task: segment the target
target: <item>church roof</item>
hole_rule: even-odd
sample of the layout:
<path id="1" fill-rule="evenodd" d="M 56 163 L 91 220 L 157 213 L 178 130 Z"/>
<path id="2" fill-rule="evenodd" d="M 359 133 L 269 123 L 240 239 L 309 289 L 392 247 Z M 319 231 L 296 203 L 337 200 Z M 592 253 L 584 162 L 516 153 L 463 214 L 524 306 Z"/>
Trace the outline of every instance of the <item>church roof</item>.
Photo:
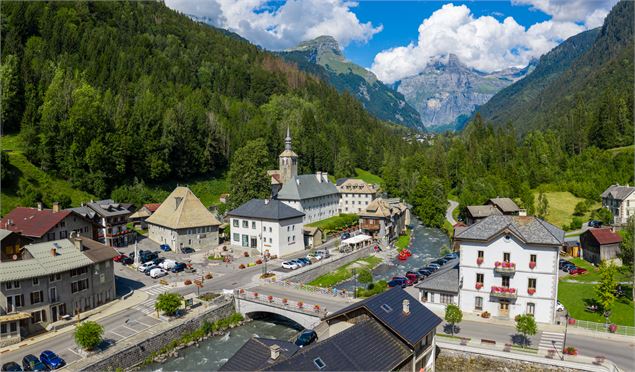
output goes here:
<path id="1" fill-rule="evenodd" d="M 325 196 L 336 194 L 338 194 L 338 191 L 335 185 L 330 182 L 320 179 L 318 179 L 318 176 L 313 174 L 294 176 L 284 184 L 278 193 L 277 198 L 280 200 L 302 200 Z"/>
<path id="2" fill-rule="evenodd" d="M 180 229 L 216 225 L 217 227 L 220 223 L 204 206 L 188 187 L 177 187 L 164 201 L 161 205 L 146 221 L 148 223 L 162 226 L 173 229 Z"/>

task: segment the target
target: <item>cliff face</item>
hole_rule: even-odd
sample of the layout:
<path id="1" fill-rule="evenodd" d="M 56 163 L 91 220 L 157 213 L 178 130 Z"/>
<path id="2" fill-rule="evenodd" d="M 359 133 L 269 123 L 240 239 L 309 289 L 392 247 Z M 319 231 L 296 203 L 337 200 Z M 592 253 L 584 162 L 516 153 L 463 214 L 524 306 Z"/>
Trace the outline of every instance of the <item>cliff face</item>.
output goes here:
<path id="1" fill-rule="evenodd" d="M 422 122 L 428 130 L 452 129 L 461 129 L 464 122 L 478 106 L 485 104 L 494 94 L 526 75 L 533 69 L 533 63 L 524 69 L 512 68 L 487 74 L 468 67 L 462 63 L 456 55 L 450 55 L 432 60 L 422 72 L 416 75 L 405 78 L 395 83 L 397 91 L 405 96 L 406 101 L 420 113 Z"/>

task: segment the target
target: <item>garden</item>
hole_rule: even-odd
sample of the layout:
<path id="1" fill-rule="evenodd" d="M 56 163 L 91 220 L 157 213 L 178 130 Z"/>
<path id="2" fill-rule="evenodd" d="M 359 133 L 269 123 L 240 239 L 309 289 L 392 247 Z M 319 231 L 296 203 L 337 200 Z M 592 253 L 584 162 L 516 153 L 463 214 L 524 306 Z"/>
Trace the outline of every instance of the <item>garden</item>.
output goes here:
<path id="1" fill-rule="evenodd" d="M 362 258 L 347 264 L 340 267 L 334 271 L 319 277 L 308 283 L 309 285 L 323 287 L 323 288 L 332 287 L 352 277 L 353 273 L 352 272 L 353 268 L 364 265 L 364 268 L 371 269 L 382 263 L 382 259 L 374 256 L 367 256 L 369 257 Z"/>

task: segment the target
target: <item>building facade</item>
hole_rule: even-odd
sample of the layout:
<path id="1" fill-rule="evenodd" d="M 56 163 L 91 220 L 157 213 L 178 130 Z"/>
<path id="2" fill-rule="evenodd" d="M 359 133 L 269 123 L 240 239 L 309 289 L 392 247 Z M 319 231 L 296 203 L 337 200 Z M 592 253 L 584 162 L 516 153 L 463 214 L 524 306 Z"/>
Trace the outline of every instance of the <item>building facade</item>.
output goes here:
<path id="1" fill-rule="evenodd" d="M 358 179 L 347 178 L 349 179 L 338 180 L 336 187 L 340 195 L 338 211 L 339 213 L 350 214 L 350 213 L 357 214 L 365 210 L 368 205 L 377 197 L 378 190 L 375 186 Z"/>
<path id="2" fill-rule="evenodd" d="M 328 180 L 328 174 L 325 172 L 318 172 L 315 174 L 296 176 L 284 184 L 275 198 L 304 214 L 303 224 L 308 224 L 338 215 L 339 193 L 335 185 Z"/>
<path id="3" fill-rule="evenodd" d="M 178 186 L 152 215 L 145 220 L 148 225 L 149 238 L 159 244 L 167 244 L 172 249 L 177 250 L 188 247 L 195 250 L 216 248 L 219 243 L 219 229 L 220 223 L 213 215 L 187 187 Z"/>
<path id="4" fill-rule="evenodd" d="M 42 208 L 42 204 L 38 202 L 38 208 L 17 207 L 5 215 L 0 222 L 0 228 L 6 229 L 20 234 L 35 243 L 65 239 L 69 237 L 73 232 L 88 238 L 94 238 L 95 232 L 95 223 L 90 219 L 72 210 L 60 210 L 59 205 L 55 202 L 52 209 L 46 209 Z"/>
<path id="5" fill-rule="evenodd" d="M 599 264 L 605 260 L 619 260 L 618 255 L 620 252 L 620 247 L 622 240 L 621 236 L 615 233 L 609 228 L 592 228 L 587 230 L 580 235 L 580 241 L 582 249 L 582 256 L 587 261 L 595 264 Z"/>
<path id="6" fill-rule="evenodd" d="M 116 298 L 115 279 L 112 258 L 118 254 L 115 250 L 91 239 L 72 236 L 68 239 L 33 244 L 25 246 L 19 259 L 0 262 L 0 323 L 1 327 L 0 338 L 6 343 L 19 342 L 22 337 L 45 331 L 49 324 L 97 307 Z"/>
<path id="7" fill-rule="evenodd" d="M 610 210 L 614 218 L 613 223 L 616 225 L 623 225 L 627 223 L 629 217 L 635 215 L 635 187 L 615 185 L 612 185 L 604 191 L 601 196 L 602 200 L 602 206 Z"/>
<path id="8" fill-rule="evenodd" d="M 400 202 L 391 202 L 382 198 L 376 198 L 363 211 L 359 213 L 359 222 L 361 230 L 366 234 L 371 236 L 376 239 L 382 239 L 386 244 L 399 237 L 400 234 L 404 233 L 407 227 L 407 220 L 409 211 L 407 206 Z"/>
<path id="9" fill-rule="evenodd" d="M 228 213 L 231 229 L 231 245 L 240 247 L 257 249 L 260 254 L 268 253 L 272 256 L 283 257 L 296 252 L 304 250 L 303 225 L 303 213 L 277 200 L 252 199 Z"/>
<path id="10" fill-rule="evenodd" d="M 94 221 L 97 225 L 96 239 L 100 242 L 112 247 L 122 247 L 135 242 L 136 238 L 136 233 L 132 230 L 128 229 L 127 225 L 129 216 L 132 214 L 132 204 L 128 203 L 118 203 L 110 199 L 92 201 L 79 207 L 68 209 Z"/>
<path id="11" fill-rule="evenodd" d="M 142 229 L 147 229 L 147 225 L 146 220 L 149 217 L 160 207 L 160 203 L 151 203 L 149 204 L 145 204 L 138 210 L 129 216 L 128 220 L 133 223 L 134 226 L 138 226 Z"/>
<path id="12" fill-rule="evenodd" d="M 479 314 L 486 311 L 493 316 L 512 319 L 518 314 L 532 314 L 537 322 L 553 323 L 555 318 L 555 310 L 558 288 L 558 269 L 559 251 L 564 241 L 564 232 L 556 227 L 535 217 L 519 216 L 490 216 L 482 221 L 464 229 L 454 236 L 460 247 L 460 276 L 462 284 L 459 296 L 459 305 L 462 311 Z"/>

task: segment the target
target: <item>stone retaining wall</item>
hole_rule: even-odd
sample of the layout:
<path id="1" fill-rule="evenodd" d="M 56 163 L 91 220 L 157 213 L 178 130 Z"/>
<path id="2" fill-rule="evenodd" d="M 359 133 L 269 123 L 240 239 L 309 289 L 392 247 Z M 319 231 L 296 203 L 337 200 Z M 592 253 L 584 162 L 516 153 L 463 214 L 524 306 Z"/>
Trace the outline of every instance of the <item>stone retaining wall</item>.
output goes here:
<path id="1" fill-rule="evenodd" d="M 317 278 L 323 275 L 333 271 L 342 266 L 359 259 L 370 255 L 375 252 L 371 247 L 367 247 L 358 250 L 350 254 L 340 257 L 329 262 L 315 267 L 311 269 L 289 277 L 284 280 L 299 283 L 308 283 Z"/>
<path id="2" fill-rule="evenodd" d="M 232 315 L 235 311 L 233 299 L 229 299 L 215 307 L 205 310 L 191 318 L 176 320 L 170 323 L 161 323 L 123 341 L 122 344 L 113 346 L 103 353 L 97 354 L 85 360 L 80 361 L 78 365 L 69 366 L 72 370 L 91 371 L 103 371 L 128 368 L 140 364 L 151 354 L 163 348 L 166 344 L 198 329 L 205 321 L 214 322 Z"/>
<path id="3" fill-rule="evenodd" d="M 435 371 L 440 372 L 471 371 L 481 371 L 504 372 L 514 371 L 535 372 L 547 371 L 568 372 L 577 372 L 581 370 L 554 365 L 537 363 L 532 361 L 525 361 L 501 358 L 492 356 L 477 354 L 446 349 L 442 349 L 436 358 Z"/>

